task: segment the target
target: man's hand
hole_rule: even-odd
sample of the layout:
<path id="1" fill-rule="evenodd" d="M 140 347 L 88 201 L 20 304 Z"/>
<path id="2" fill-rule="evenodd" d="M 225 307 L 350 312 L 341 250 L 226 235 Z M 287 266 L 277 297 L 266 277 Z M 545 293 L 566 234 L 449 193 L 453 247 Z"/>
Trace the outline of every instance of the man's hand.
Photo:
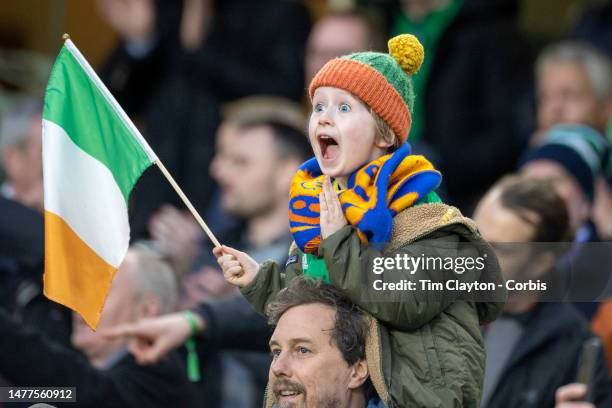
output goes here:
<path id="1" fill-rule="evenodd" d="M 191 335 L 191 327 L 185 315 L 181 312 L 158 317 L 143 319 L 135 323 L 121 325 L 105 331 L 103 333 L 107 338 L 126 337 L 130 337 L 129 348 L 132 353 L 139 364 L 152 364 L 157 362 L 170 351 L 182 345 Z M 203 331 L 204 327 L 204 323 L 199 316 L 195 315 L 199 332 Z"/>
<path id="2" fill-rule="evenodd" d="M 574 401 L 578 401 L 585 398 L 587 393 L 587 385 L 580 383 L 571 383 L 563 386 L 557 389 L 555 397 L 556 401 L 555 408 L 595 408 L 595 406 L 588 402 L 572 402 Z"/>
<path id="3" fill-rule="evenodd" d="M 321 236 L 323 240 L 332 235 L 346 225 L 347 225 L 347 221 L 342 210 L 342 208 L 337 195 L 333 187 L 329 176 L 325 176 L 323 187 L 323 192 L 319 194 L 320 208 L 320 218 Z"/>
<path id="4" fill-rule="evenodd" d="M 204 302 L 232 294 L 237 294 L 238 288 L 228 283 L 216 267 L 208 266 L 204 266 L 198 270 L 185 276 L 181 285 L 185 294 L 181 300 L 180 305 L 181 309 L 191 309 Z"/>
<path id="5" fill-rule="evenodd" d="M 204 233 L 191 214 L 169 205 L 163 205 L 161 209 L 152 216 L 149 222 L 149 231 L 157 248 L 165 255 L 169 257 L 175 270 L 181 277 L 193 263 L 200 249 L 200 244 L 204 238 Z"/>
<path id="6" fill-rule="evenodd" d="M 227 282 L 241 288 L 251 283 L 259 271 L 259 264 L 247 254 L 227 246 L 213 248 L 213 253 L 216 257 L 218 262 L 221 267 Z"/>

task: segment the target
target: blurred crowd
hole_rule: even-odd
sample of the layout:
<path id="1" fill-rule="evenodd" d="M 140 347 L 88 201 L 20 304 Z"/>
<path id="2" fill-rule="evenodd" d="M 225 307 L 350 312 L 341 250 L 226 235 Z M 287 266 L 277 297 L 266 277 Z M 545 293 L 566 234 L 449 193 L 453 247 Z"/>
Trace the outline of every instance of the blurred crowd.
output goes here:
<path id="1" fill-rule="evenodd" d="M 270 258 L 284 265 L 292 239 L 288 227 L 289 183 L 298 166 L 313 155 L 305 130 L 311 108 L 305 91 L 314 74 L 331 58 L 363 50 L 386 51 L 386 39 L 400 33 L 414 33 L 425 46 L 425 62 L 413 79 L 416 97 L 412 128 L 408 140 L 415 153 L 426 155 L 443 174 L 441 198 L 475 220 L 484 238 L 493 243 L 565 242 L 565 252 L 519 253 L 498 249 L 503 276 L 587 282 L 597 286 L 598 296 L 582 295 L 580 284 L 573 284 L 568 302 L 540 302 L 538 298 L 510 301 L 502 318 L 483 328 L 487 358 L 482 407 L 550 407 L 586 397 L 587 389 L 561 387 L 576 381 L 584 343 L 597 335 L 604 347 L 597 357 L 590 387 L 596 406 L 612 406 L 612 386 L 606 370 L 612 367 L 612 107 L 612 1 L 585 1 L 579 18 L 565 36 L 545 45 L 532 43 L 517 29 L 518 0 L 382 0 L 301 2 L 296 0 L 97 0 L 98 12 L 117 34 L 120 41 L 97 72 L 222 243 L 244 251 L 260 262 Z M 109 406 L 211 406 L 229 408 L 261 406 L 269 375 L 271 329 L 220 272 L 209 240 L 155 166 L 146 171 L 129 199 L 132 246 L 110 290 L 98 332 L 92 332 L 76 314 L 42 296 L 44 242 L 41 143 L 42 96 L 4 87 L 13 95 L 0 120 L 0 384 L 77 386 L 79 403 L 94 406 L 106 399 Z M 194 349 L 177 348 L 152 365 L 140 365 L 128 352 L 128 338 L 105 338 L 103 330 L 190 309 L 203 320 L 203 333 Z M 188 378 L 186 362 L 194 353 L 198 356 L 199 379 Z"/>

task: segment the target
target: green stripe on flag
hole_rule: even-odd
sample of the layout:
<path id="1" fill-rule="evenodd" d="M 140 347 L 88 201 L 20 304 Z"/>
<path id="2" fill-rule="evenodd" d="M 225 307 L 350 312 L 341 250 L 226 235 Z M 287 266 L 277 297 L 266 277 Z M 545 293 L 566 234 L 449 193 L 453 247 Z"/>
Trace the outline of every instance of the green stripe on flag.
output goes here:
<path id="1" fill-rule="evenodd" d="M 102 163 L 110 170 L 126 201 L 134 185 L 144 170 L 151 165 L 151 160 L 133 134 L 126 126 L 114 108 L 106 99 L 69 50 L 64 45 L 55 63 L 46 89 L 43 118 L 53 122 L 62 127 L 77 146 Z"/>

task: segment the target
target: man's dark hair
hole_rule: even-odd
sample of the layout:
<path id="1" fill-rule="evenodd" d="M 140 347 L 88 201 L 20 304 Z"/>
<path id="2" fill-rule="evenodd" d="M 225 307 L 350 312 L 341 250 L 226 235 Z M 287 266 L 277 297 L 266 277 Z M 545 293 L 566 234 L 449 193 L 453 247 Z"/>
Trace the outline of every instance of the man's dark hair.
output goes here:
<path id="1" fill-rule="evenodd" d="M 287 124 L 272 120 L 253 120 L 245 122 L 239 124 L 239 129 L 243 131 L 259 127 L 267 127 L 271 128 L 274 139 L 274 143 L 277 149 L 279 157 L 296 157 L 301 163 L 313 156 L 313 153 L 308 138 L 303 131 Z"/>
<path id="2" fill-rule="evenodd" d="M 283 314 L 291 308 L 303 305 L 320 303 L 332 308 L 336 311 L 334 326 L 331 331 L 330 336 L 341 352 L 346 362 L 351 365 L 365 358 L 365 343 L 369 327 L 363 312 L 355 305 L 332 286 L 324 283 L 320 280 L 306 277 L 298 277 L 286 288 L 281 291 L 274 300 L 267 306 L 267 314 L 270 324 L 275 326 Z"/>
<path id="3" fill-rule="evenodd" d="M 568 242 L 571 238 L 568 212 L 564 201 L 558 194 L 550 181 L 533 179 L 523 176 L 512 175 L 505 177 L 497 183 L 496 187 L 500 189 L 500 202 L 504 208 L 509 209 L 526 222 L 534 226 L 535 235 L 531 238 L 533 242 Z"/>

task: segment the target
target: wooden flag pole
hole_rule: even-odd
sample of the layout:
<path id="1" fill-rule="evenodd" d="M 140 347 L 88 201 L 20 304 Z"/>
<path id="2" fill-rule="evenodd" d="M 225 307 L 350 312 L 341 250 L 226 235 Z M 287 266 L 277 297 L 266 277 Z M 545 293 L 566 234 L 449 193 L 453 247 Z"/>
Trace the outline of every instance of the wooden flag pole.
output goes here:
<path id="1" fill-rule="evenodd" d="M 162 173 L 175 190 L 201 227 L 216 247 L 221 247 L 221 245 L 217 239 L 189 200 L 170 174 L 161 161 L 158 160 L 153 163 L 158 166 Z"/>
<path id="2" fill-rule="evenodd" d="M 163 174 L 182 200 L 201 227 L 216 247 L 221 247 L 221 245 L 195 208 L 163 164 L 155 154 L 134 124 L 125 113 L 121 107 L 99 78 L 93 69 L 89 65 L 85 59 L 81 56 L 85 65 L 90 69 L 92 77 L 98 81 L 98 85 L 102 93 L 107 99 L 110 104 L 115 108 L 117 113 L 124 122 L 128 128 L 135 135 L 136 139 L 148 153 L 149 157 L 153 158 L 153 164 L 157 165 Z M 78 55 L 82 55 L 74 46 L 70 40 L 70 35 L 65 32 L 62 36 L 63 40 L 73 46 Z"/>

